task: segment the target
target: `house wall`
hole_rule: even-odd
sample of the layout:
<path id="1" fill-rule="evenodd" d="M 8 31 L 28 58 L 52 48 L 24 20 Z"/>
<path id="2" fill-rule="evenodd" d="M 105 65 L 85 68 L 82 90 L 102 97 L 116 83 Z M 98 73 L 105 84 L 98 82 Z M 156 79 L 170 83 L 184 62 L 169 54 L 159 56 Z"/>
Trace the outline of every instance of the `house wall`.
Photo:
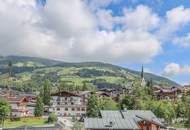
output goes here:
<path id="1" fill-rule="evenodd" d="M 139 123 L 141 129 L 144 130 L 159 130 L 159 126 L 158 126 L 154 124 L 142 122 Z"/>
<path id="2" fill-rule="evenodd" d="M 28 104 L 25 102 L 11 102 L 10 106 L 11 104 L 11 115 L 14 117 L 20 117 L 18 118 L 28 116 L 28 110 L 26 105 Z"/>
<path id="3" fill-rule="evenodd" d="M 74 116 L 79 117 L 86 114 L 86 105 L 83 99 L 81 98 L 83 97 L 70 96 L 72 97 L 60 96 L 62 97 L 57 96 L 53 96 L 51 102 L 52 105 L 49 109 L 50 112 L 54 112 L 59 116 Z"/>
<path id="4" fill-rule="evenodd" d="M 12 117 L 24 117 L 28 115 L 27 112 L 13 112 L 11 113 Z"/>

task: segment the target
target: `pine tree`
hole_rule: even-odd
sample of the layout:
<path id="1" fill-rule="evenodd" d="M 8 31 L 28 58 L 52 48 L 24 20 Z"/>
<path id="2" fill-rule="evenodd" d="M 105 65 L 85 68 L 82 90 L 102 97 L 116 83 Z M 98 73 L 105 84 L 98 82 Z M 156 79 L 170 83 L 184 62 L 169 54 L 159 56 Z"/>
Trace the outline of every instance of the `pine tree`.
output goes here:
<path id="1" fill-rule="evenodd" d="M 51 89 L 51 85 L 49 81 L 50 80 L 46 80 L 44 84 L 43 91 L 43 101 L 44 105 L 50 105 L 51 95 L 51 91 L 50 87 Z"/>
<path id="2" fill-rule="evenodd" d="M 147 83 L 147 94 L 151 96 L 153 99 L 154 94 L 153 89 L 153 82 L 152 77 Z"/>
<path id="3" fill-rule="evenodd" d="M 100 115 L 101 103 L 100 98 L 94 94 L 93 94 L 89 97 L 87 107 L 87 116 L 90 117 L 98 117 Z"/>
<path id="4" fill-rule="evenodd" d="M 38 117 L 42 116 L 44 112 L 44 108 L 42 107 L 44 107 L 42 99 L 39 95 L 37 98 L 37 100 L 34 113 L 35 116 Z"/>
<path id="5" fill-rule="evenodd" d="M 8 64 L 9 73 L 9 77 L 13 76 L 12 75 L 12 62 L 10 60 Z"/>

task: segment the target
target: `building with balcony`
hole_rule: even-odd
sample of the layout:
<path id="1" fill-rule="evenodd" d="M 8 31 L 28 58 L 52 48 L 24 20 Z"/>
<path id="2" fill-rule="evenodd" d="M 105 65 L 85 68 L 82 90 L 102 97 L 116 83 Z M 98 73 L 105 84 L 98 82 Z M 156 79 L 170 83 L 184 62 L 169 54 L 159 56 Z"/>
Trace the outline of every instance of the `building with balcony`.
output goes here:
<path id="1" fill-rule="evenodd" d="M 51 95 L 52 96 L 51 105 L 49 108 L 49 112 L 54 112 L 59 116 L 70 117 L 74 117 L 79 118 L 85 116 L 86 112 L 86 100 L 84 100 L 84 97 L 78 94 L 70 92 L 64 91 L 60 92 L 58 92 Z"/>

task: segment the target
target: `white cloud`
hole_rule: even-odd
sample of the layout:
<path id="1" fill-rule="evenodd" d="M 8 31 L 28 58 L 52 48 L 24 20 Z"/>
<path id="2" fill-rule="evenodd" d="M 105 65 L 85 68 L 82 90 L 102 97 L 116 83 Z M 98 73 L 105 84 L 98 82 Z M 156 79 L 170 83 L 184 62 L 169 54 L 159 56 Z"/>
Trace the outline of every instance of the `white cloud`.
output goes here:
<path id="1" fill-rule="evenodd" d="M 53 0 L 49 0 L 45 8 L 41 10 L 42 22 L 44 23 L 42 23 L 47 29 L 55 31 L 58 35 L 61 35 L 61 37 L 70 37 L 82 34 L 83 33 L 94 30 L 96 26 L 95 22 L 94 21 L 93 16 L 89 11 L 84 3 L 79 0 L 57 0 L 56 2 Z"/>
<path id="2" fill-rule="evenodd" d="M 99 9 L 96 13 L 98 25 L 103 28 L 105 29 L 112 30 L 114 26 L 115 20 L 113 19 L 115 19 L 112 15 L 112 11 L 111 10 Z"/>
<path id="3" fill-rule="evenodd" d="M 186 34 L 188 35 L 182 37 L 178 37 L 174 38 L 173 43 L 184 47 L 190 47 L 190 33 Z"/>
<path id="4" fill-rule="evenodd" d="M 160 24 L 160 17 L 155 13 L 148 7 L 144 5 L 138 5 L 137 7 L 133 9 L 129 8 L 124 8 L 123 11 L 123 15 L 121 16 L 113 16 L 112 11 L 110 10 L 103 9 L 99 9 L 96 13 L 99 25 L 100 26 L 107 29 L 111 29 L 118 25 L 122 25 L 123 30 L 124 29 L 139 30 L 149 31 L 158 28 Z"/>
<path id="5" fill-rule="evenodd" d="M 167 65 L 166 66 L 164 69 L 163 74 L 165 76 L 172 76 L 182 74 L 190 74 L 190 66 L 183 66 L 183 67 L 176 63 L 170 63 Z"/>
<path id="6" fill-rule="evenodd" d="M 155 14 L 149 7 L 142 5 L 140 5 L 135 8 L 137 9 L 124 9 L 124 17 L 121 18 L 121 20 L 125 25 L 126 28 L 135 29 L 151 30 L 154 29 L 159 26 L 160 19 L 157 14 Z"/>
<path id="7" fill-rule="evenodd" d="M 87 58 L 87 59 L 104 61 L 108 62 L 113 61 L 111 62 L 122 63 L 128 62 L 137 63 L 144 63 L 149 61 L 156 55 L 161 51 L 160 43 L 156 40 L 154 36 L 146 32 L 140 31 L 135 31 L 127 30 L 123 32 L 122 31 L 110 32 L 102 31 L 98 31 L 95 33 L 87 35 L 84 37 L 79 38 L 79 41 L 75 44 L 73 44 L 74 53 L 76 53 L 75 55 L 84 60 Z M 97 40 L 92 40 L 92 39 L 96 39 Z"/>
<path id="8" fill-rule="evenodd" d="M 0 50 L 1 54 L 6 55 L 12 54 L 21 55 L 39 56 L 41 57 L 61 59 L 71 61 L 103 61 L 115 63 L 136 63 L 149 62 L 152 58 L 160 53 L 161 49 L 161 44 L 154 35 L 143 29 L 138 29 L 128 28 L 121 30 L 113 31 L 111 28 L 115 25 L 109 25 L 110 23 L 103 20 L 99 23 L 95 19 L 96 16 L 92 13 L 84 2 L 80 0 L 56 0 L 58 1 L 49 0 L 45 8 L 41 9 L 36 8 L 35 3 L 22 0 L 14 1 L 16 0 L 0 1 L 0 46 L 1 46 Z M 109 31 L 99 30 L 98 27 L 100 23 L 105 27 L 110 29 Z M 105 13 L 111 21 L 111 12 L 105 12 L 102 14 L 100 12 L 100 17 L 103 17 Z M 130 11 L 129 14 L 131 18 L 134 11 Z M 137 28 L 141 28 L 141 25 L 137 25 Z M 24 12 L 22 16 L 20 12 Z M 145 28 L 149 28 L 148 24 Z"/>
<path id="9" fill-rule="evenodd" d="M 160 28 L 157 35 L 159 36 L 161 40 L 172 40 L 173 38 L 173 33 L 174 33 L 180 29 L 182 27 L 190 23 L 190 8 L 184 8 L 183 6 L 179 6 L 179 7 L 174 8 L 166 12 L 166 14 L 165 19 L 162 19 L 162 25 L 161 23 Z"/>

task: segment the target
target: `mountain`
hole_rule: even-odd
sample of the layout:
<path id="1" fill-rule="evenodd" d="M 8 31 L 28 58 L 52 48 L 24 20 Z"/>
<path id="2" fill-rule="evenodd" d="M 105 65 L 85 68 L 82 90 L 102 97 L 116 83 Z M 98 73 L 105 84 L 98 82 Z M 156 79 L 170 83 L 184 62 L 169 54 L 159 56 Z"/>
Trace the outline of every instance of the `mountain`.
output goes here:
<path id="1" fill-rule="evenodd" d="M 55 60 L 34 57 L 18 56 L 0 56 L 0 87 L 5 87 L 8 82 L 8 73 L 9 71 L 8 64 L 11 60 L 12 64 L 12 70 L 11 68 L 12 73 L 11 80 L 9 80 L 10 85 L 11 83 L 12 88 L 21 91 L 29 91 L 33 90 L 38 89 L 45 79 L 49 79 L 52 83 L 56 85 L 58 83 L 62 82 L 73 83 L 71 84 L 79 87 L 84 85 L 84 82 L 95 87 L 100 88 L 126 87 L 130 86 L 132 84 L 140 81 L 140 72 L 132 70 L 118 66 L 106 63 L 98 62 L 90 62 L 72 63 Z M 166 78 L 160 76 L 154 75 L 156 74 L 144 73 L 145 80 L 153 80 L 154 84 L 165 86 L 165 87 L 170 86 L 180 86 L 177 83 Z"/>

